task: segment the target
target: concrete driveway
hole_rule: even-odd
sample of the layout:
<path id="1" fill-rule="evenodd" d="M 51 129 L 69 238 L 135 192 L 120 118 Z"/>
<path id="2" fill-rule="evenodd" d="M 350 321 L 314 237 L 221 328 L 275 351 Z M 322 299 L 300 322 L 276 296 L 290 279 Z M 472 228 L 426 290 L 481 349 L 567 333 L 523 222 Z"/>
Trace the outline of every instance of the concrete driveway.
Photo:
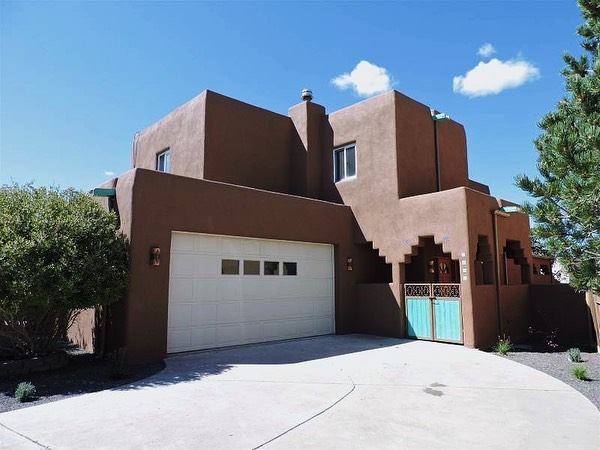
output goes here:
<path id="1" fill-rule="evenodd" d="M 151 378 L 113 390 L 88 394 L 57 402 L 0 414 L 0 448 L 107 449 L 171 448 L 236 449 L 335 449 L 361 448 L 370 449 L 429 448 L 494 449 L 597 449 L 600 430 L 600 412 L 583 396 L 568 386 L 540 372 L 496 356 L 454 345 L 355 335 L 322 337 L 173 356 L 166 359 L 167 368 Z"/>

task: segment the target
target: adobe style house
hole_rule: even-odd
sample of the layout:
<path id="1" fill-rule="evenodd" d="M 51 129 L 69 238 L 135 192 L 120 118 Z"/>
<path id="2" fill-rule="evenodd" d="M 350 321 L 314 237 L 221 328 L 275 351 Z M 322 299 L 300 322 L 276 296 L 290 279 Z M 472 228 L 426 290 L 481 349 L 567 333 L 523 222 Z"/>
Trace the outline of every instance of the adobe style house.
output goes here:
<path id="1" fill-rule="evenodd" d="M 111 307 L 106 335 L 107 348 L 125 347 L 128 361 L 141 362 L 161 359 L 170 353 L 322 334 L 356 332 L 452 342 L 487 349 L 502 333 L 516 341 L 526 336 L 532 283 L 550 283 L 550 271 L 534 271 L 528 220 L 512 203 L 492 197 L 487 186 L 469 179 L 465 130 L 460 124 L 393 90 L 329 114 L 306 93 L 303 102 L 290 108 L 287 117 L 207 90 L 135 136 L 132 149 L 132 169 L 103 186 L 109 193 L 108 206 L 118 210 L 122 228 L 131 239 L 131 280 L 127 298 Z"/>

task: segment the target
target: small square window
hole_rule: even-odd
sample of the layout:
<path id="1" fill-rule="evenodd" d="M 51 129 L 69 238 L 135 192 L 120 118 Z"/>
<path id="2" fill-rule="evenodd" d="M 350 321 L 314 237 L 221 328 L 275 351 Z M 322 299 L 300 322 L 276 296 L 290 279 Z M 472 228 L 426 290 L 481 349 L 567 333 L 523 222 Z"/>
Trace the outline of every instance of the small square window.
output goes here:
<path id="1" fill-rule="evenodd" d="M 351 178 L 356 176 L 356 144 L 352 144 L 341 148 L 334 149 L 334 183 L 344 179 Z"/>
<path id="2" fill-rule="evenodd" d="M 248 260 L 244 260 L 244 275 L 260 275 L 260 262 L 258 261 Z"/>
<path id="3" fill-rule="evenodd" d="M 264 264 L 264 275 L 279 275 L 279 262 L 269 261 L 265 261 Z"/>
<path id="4" fill-rule="evenodd" d="M 161 153 L 157 155 L 157 165 L 156 167 L 158 171 L 170 173 L 170 157 L 171 155 L 170 150 L 166 150 Z"/>
<path id="5" fill-rule="evenodd" d="M 297 263 L 295 262 L 284 262 L 283 265 L 283 275 L 292 276 L 298 275 L 297 274 Z"/>
<path id="6" fill-rule="evenodd" d="M 238 275 L 239 273 L 239 260 L 226 259 L 222 259 L 222 274 L 225 275 Z"/>

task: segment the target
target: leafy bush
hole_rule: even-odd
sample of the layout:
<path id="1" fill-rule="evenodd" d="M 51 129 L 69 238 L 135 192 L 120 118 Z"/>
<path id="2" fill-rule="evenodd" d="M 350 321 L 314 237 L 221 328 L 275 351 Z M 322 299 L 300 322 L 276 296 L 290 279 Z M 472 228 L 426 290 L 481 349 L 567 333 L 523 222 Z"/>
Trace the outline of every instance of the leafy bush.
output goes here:
<path id="1" fill-rule="evenodd" d="M 34 385 L 30 382 L 20 382 L 16 389 L 14 396 L 16 400 L 20 402 L 24 402 L 31 399 L 36 393 L 36 389 Z"/>
<path id="2" fill-rule="evenodd" d="M 124 296 L 128 277 L 128 242 L 118 230 L 116 214 L 107 211 L 89 195 L 71 189 L 35 188 L 31 185 L 0 186 L 0 342 L 16 357 L 30 357 L 48 353 L 54 350 L 79 310 L 117 301 Z"/>
<path id="3" fill-rule="evenodd" d="M 581 365 L 577 365 L 572 368 L 571 372 L 572 372 L 573 376 L 579 380 L 583 380 L 584 381 L 588 380 L 587 371 L 586 367 Z"/>
<path id="4" fill-rule="evenodd" d="M 568 351 L 568 357 L 571 362 L 581 362 L 581 353 L 579 348 L 570 348 Z"/>
<path id="5" fill-rule="evenodd" d="M 513 347 L 512 343 L 510 342 L 510 338 L 509 339 L 505 336 L 498 338 L 498 341 L 493 348 L 494 351 L 502 355 L 506 355 L 508 352 L 512 351 Z"/>

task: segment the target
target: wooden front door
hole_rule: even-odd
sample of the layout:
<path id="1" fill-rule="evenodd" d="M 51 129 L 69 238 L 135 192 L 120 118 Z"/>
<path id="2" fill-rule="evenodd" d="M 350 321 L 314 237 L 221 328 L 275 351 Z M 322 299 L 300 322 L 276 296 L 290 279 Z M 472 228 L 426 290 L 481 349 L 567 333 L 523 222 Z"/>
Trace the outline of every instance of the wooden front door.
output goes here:
<path id="1" fill-rule="evenodd" d="M 436 283 L 452 283 L 453 279 L 453 266 L 451 258 L 447 257 L 435 257 L 436 265 Z"/>

